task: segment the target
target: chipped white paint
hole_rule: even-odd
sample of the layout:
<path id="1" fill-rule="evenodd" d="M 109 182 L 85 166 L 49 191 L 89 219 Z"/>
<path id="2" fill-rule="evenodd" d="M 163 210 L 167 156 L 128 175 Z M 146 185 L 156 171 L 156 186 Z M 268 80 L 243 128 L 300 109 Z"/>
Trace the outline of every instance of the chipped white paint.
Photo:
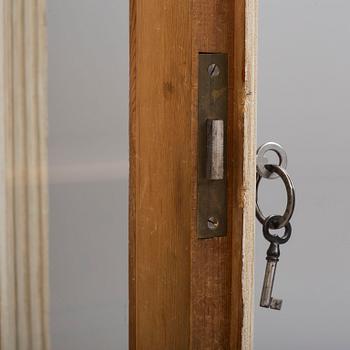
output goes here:
<path id="1" fill-rule="evenodd" d="M 256 97 L 257 43 L 257 28 L 258 0 L 246 0 L 246 38 L 245 57 L 246 61 L 245 74 L 246 79 L 245 84 L 245 92 L 244 137 L 244 172 L 243 186 L 245 190 L 243 220 L 243 288 L 243 298 L 244 310 L 242 342 L 242 350 L 253 350 L 253 320 L 254 308 L 253 304 L 254 290 L 254 251 L 255 229 L 255 163 L 256 141 Z"/>
<path id="2" fill-rule="evenodd" d="M 0 184 L 0 350 L 49 350 L 48 329 L 48 282 L 47 235 L 48 231 L 47 218 L 47 183 L 46 126 L 47 120 L 46 73 L 47 69 L 46 48 L 45 0 L 0 0 Z"/>

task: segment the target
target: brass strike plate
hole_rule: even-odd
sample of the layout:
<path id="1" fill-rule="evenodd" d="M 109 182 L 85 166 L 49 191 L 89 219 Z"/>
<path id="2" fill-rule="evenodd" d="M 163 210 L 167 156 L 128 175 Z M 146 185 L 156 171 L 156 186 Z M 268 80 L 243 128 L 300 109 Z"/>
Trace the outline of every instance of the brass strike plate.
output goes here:
<path id="1" fill-rule="evenodd" d="M 197 223 L 197 230 L 198 238 L 202 239 L 225 236 L 227 233 L 227 188 L 226 184 L 227 180 L 227 115 L 228 93 L 228 59 L 227 54 L 217 53 L 199 53 L 198 98 L 198 171 L 197 186 L 198 190 Z"/>

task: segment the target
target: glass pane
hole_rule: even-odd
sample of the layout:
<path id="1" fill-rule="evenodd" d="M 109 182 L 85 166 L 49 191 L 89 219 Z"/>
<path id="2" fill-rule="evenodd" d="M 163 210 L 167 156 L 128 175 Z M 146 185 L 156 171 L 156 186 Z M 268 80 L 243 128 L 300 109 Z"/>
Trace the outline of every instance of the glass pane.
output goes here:
<path id="1" fill-rule="evenodd" d="M 55 350 L 66 350 L 127 349 L 128 279 L 128 235 L 127 230 L 128 208 L 128 18 L 129 1 L 95 0 L 48 0 L 49 98 L 49 141 L 50 223 L 50 273 L 51 325 L 52 345 Z"/>

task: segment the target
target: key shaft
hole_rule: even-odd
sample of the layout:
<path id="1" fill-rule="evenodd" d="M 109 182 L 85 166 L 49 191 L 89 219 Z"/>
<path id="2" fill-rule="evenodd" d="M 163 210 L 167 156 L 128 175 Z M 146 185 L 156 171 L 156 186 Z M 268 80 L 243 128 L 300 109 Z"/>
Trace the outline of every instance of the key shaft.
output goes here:
<path id="1" fill-rule="evenodd" d="M 263 283 L 263 287 L 261 295 L 260 304 L 261 307 L 270 308 L 272 296 L 274 282 L 277 264 L 277 261 L 269 260 L 271 261 L 268 260 L 266 265 L 264 282 Z"/>
<path id="2" fill-rule="evenodd" d="M 278 263 L 280 254 L 279 245 L 275 243 L 271 243 L 271 244 L 267 252 L 267 261 L 263 286 L 260 302 L 260 306 L 266 308 L 270 308 L 276 310 L 280 310 L 282 306 L 282 300 L 278 299 L 274 299 L 272 296 L 277 264 Z"/>

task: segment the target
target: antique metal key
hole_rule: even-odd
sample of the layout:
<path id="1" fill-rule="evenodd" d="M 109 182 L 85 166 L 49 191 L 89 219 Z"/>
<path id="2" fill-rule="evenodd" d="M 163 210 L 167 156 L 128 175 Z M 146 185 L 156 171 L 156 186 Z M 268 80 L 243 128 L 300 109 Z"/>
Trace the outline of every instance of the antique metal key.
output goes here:
<path id="1" fill-rule="evenodd" d="M 279 249 L 279 245 L 275 244 L 276 243 L 271 243 L 269 248 L 267 252 L 267 259 L 266 257 L 267 262 L 266 266 L 265 275 L 262 292 L 261 294 L 260 305 L 262 307 L 274 309 L 281 310 L 283 300 L 279 299 L 276 299 L 272 297 L 273 288 L 276 271 L 277 264 L 279 260 L 280 251 Z"/>
<path id="2" fill-rule="evenodd" d="M 287 243 L 291 236 L 292 231 L 291 224 L 288 222 L 285 227 L 285 231 L 283 237 L 277 235 L 273 235 L 270 233 L 270 229 L 278 226 L 279 221 L 283 217 L 275 215 L 277 216 L 271 216 L 267 218 L 263 226 L 263 230 L 264 236 L 270 243 L 269 249 L 267 251 L 267 255 L 266 259 L 267 261 L 263 286 L 260 302 L 261 307 L 269 308 L 275 310 L 281 310 L 283 301 L 280 299 L 276 299 L 272 297 L 273 288 L 275 277 L 277 265 L 280 255 L 280 244 Z"/>

